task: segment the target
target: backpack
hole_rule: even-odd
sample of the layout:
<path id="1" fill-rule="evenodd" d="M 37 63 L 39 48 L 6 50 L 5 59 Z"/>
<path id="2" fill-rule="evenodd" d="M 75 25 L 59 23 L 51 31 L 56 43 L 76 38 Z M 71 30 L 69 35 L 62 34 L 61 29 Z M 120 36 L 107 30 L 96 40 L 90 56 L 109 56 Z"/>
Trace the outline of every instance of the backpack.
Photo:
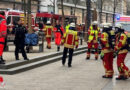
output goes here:
<path id="1" fill-rule="evenodd" d="M 38 44 L 38 35 L 34 33 L 30 34 L 26 34 L 25 37 L 26 35 L 25 42 L 26 45 L 35 46 Z"/>

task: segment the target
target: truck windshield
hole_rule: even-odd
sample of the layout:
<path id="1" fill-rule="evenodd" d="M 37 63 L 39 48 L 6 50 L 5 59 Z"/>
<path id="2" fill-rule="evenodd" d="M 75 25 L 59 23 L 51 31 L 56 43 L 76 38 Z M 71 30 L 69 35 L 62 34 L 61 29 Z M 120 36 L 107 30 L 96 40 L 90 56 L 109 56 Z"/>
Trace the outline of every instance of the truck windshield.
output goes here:
<path id="1" fill-rule="evenodd" d="M 17 23 L 18 20 L 19 22 L 20 18 L 19 16 L 14 16 L 12 17 L 13 23 L 13 25 L 16 25 Z"/>
<path id="2" fill-rule="evenodd" d="M 125 30 L 130 32 L 130 24 L 122 24 L 122 25 Z"/>
<path id="3" fill-rule="evenodd" d="M 7 19 L 7 24 L 8 26 L 11 22 L 11 16 L 8 16 Z"/>

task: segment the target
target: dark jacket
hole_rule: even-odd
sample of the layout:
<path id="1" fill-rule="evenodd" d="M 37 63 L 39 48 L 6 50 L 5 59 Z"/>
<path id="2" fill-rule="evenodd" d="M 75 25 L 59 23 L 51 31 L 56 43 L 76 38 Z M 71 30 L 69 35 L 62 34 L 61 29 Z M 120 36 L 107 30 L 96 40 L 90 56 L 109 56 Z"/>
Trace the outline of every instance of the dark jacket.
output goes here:
<path id="1" fill-rule="evenodd" d="M 14 43 L 16 45 L 20 45 L 24 46 L 25 44 L 25 35 L 27 32 L 27 31 L 26 27 L 25 27 L 21 25 L 16 25 L 13 29 L 12 34 L 15 34 L 15 38 Z"/>

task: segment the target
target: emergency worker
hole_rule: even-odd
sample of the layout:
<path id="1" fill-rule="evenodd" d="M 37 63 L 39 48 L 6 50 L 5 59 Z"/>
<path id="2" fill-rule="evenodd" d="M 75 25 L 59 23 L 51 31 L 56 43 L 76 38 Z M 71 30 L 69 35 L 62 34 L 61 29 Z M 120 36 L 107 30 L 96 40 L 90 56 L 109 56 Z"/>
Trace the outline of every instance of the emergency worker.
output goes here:
<path id="1" fill-rule="evenodd" d="M 70 24 L 68 21 L 67 24 L 65 28 L 67 30 L 69 30 Z"/>
<path id="2" fill-rule="evenodd" d="M 101 58 L 103 62 L 103 64 L 105 71 L 105 75 L 101 76 L 104 78 L 112 78 L 113 76 L 114 71 L 113 70 L 113 56 L 114 46 L 112 45 L 112 41 L 110 31 L 111 31 L 111 27 L 108 27 L 110 26 L 106 23 L 102 24 L 103 26 L 103 32 L 102 30 L 103 33 L 101 35 L 101 45 L 102 47 L 101 54 L 103 54 L 102 58 Z"/>
<path id="3" fill-rule="evenodd" d="M 5 17 L 5 13 L 2 11 L 0 11 L 0 64 L 5 64 L 5 60 L 3 60 L 2 56 L 5 44 L 5 40 L 7 33 L 7 26 Z"/>
<path id="4" fill-rule="evenodd" d="M 128 79 L 129 75 L 129 70 L 127 66 L 125 65 L 124 61 L 128 52 L 128 40 L 127 42 L 128 38 L 127 36 L 124 32 L 124 29 L 122 29 L 122 25 L 121 24 L 117 24 L 115 28 L 116 28 L 116 40 L 115 47 L 114 50 L 116 55 L 117 53 L 117 66 L 119 73 L 118 78 L 117 76 L 116 80 L 123 80 Z"/>
<path id="5" fill-rule="evenodd" d="M 69 56 L 68 63 L 68 67 L 71 67 L 72 59 L 74 48 L 74 47 L 78 48 L 78 43 L 79 45 L 78 41 L 79 43 L 78 39 L 79 40 L 78 34 L 75 29 L 76 29 L 75 24 L 76 23 L 71 23 L 70 26 L 69 30 L 65 30 L 67 31 L 65 32 L 62 40 L 62 44 L 64 44 L 64 48 L 62 60 L 62 64 L 65 65 L 67 53 L 69 50 Z"/>
<path id="6" fill-rule="evenodd" d="M 98 40 L 100 36 L 101 35 L 100 30 L 98 27 L 98 25 L 97 21 L 94 21 L 90 27 L 89 26 L 88 35 L 89 35 L 88 38 L 88 48 L 87 55 L 86 59 L 90 59 L 90 55 L 93 44 L 94 45 L 95 53 L 95 58 L 97 61 L 98 57 Z"/>
<path id="7" fill-rule="evenodd" d="M 45 32 L 47 44 L 47 48 L 50 49 L 51 49 L 51 40 L 52 36 L 53 26 L 52 26 L 50 21 L 47 21 L 47 23 L 43 30 Z"/>
<path id="8" fill-rule="evenodd" d="M 59 21 L 57 21 L 57 24 L 54 29 L 55 35 L 55 43 L 57 46 L 57 51 L 60 51 L 61 40 L 64 33 L 64 30 Z"/>

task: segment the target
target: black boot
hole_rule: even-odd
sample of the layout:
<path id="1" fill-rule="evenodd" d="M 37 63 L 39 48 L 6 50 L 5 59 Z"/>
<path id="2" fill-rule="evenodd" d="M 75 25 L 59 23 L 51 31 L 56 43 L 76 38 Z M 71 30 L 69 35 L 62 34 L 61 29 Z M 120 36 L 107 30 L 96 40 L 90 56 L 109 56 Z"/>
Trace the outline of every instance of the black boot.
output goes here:
<path id="1" fill-rule="evenodd" d="M 60 46 L 57 46 L 57 51 L 60 51 Z"/>
<path id="2" fill-rule="evenodd" d="M 1 55 L 0 57 L 0 64 L 5 64 L 5 59 L 4 61 Z"/>

